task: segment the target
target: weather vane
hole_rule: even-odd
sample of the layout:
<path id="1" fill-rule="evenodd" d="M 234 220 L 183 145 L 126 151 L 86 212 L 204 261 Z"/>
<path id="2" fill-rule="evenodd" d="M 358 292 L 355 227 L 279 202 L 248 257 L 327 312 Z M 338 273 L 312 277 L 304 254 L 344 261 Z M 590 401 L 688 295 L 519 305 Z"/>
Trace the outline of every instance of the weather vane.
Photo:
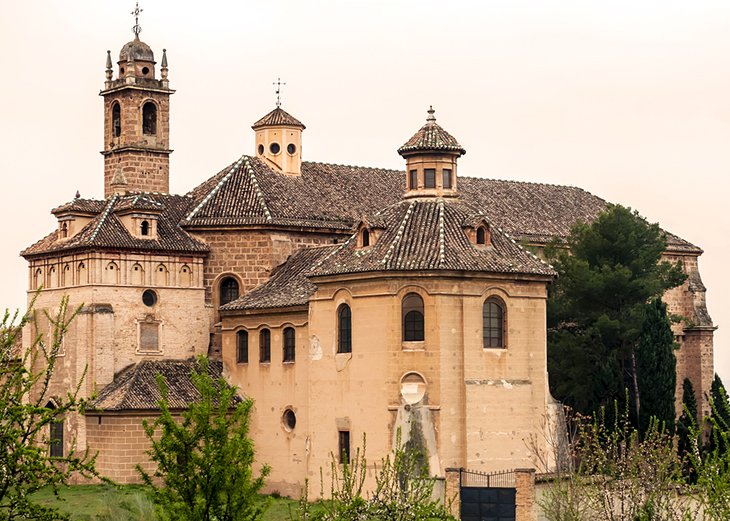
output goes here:
<path id="1" fill-rule="evenodd" d="M 286 83 L 282 83 L 280 78 L 277 78 L 277 82 L 276 82 L 272 84 L 276 86 L 276 91 L 275 91 L 277 99 L 276 104 L 276 106 L 278 109 L 281 105 L 281 86 L 286 85 Z"/>
<path id="2" fill-rule="evenodd" d="M 133 32 L 138 39 L 140 32 L 141 32 L 141 28 L 139 24 L 139 14 L 144 10 L 139 8 L 139 6 L 138 2 L 136 2 L 135 9 L 130 13 L 135 16 L 135 24 L 132 29 Z"/>

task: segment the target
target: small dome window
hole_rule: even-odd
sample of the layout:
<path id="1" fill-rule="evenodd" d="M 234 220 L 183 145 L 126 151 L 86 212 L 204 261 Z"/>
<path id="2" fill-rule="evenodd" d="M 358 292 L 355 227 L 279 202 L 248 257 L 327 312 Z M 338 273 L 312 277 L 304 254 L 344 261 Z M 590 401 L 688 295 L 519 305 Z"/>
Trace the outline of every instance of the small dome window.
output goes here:
<path id="1" fill-rule="evenodd" d="M 142 70 L 143 75 L 147 75 L 150 71 L 151 70 L 147 67 L 143 67 Z"/>
<path id="2" fill-rule="evenodd" d="M 287 409 L 284 413 L 282 417 L 282 423 L 285 429 L 289 432 L 293 431 L 296 426 L 296 420 L 297 422 L 296 416 L 293 410 Z"/>
<path id="3" fill-rule="evenodd" d="M 297 149 L 296 145 L 295 145 L 291 143 L 287 145 L 287 151 L 290 155 L 294 155 L 296 153 Z"/>
<path id="4" fill-rule="evenodd" d="M 150 234 L 150 225 L 149 221 L 145 220 L 141 222 L 141 225 L 140 232 L 142 236 L 149 236 Z"/>
<path id="5" fill-rule="evenodd" d="M 273 143 L 271 143 L 269 147 L 270 152 L 275 155 L 279 154 L 281 149 L 279 144 L 275 142 Z"/>
<path id="6" fill-rule="evenodd" d="M 265 149 L 263 144 L 259 144 L 258 147 L 258 154 L 263 156 Z"/>
<path id="7" fill-rule="evenodd" d="M 370 246 L 370 233 L 367 229 L 363 229 L 362 232 L 362 247 L 366 247 Z"/>
<path id="8" fill-rule="evenodd" d="M 143 134 L 148 135 L 156 135 L 157 119 L 157 107 L 153 102 L 149 101 L 144 104 L 143 109 Z"/>
<path id="9" fill-rule="evenodd" d="M 476 231 L 476 245 L 490 245 L 490 235 L 489 231 L 486 226 L 479 226 Z"/>

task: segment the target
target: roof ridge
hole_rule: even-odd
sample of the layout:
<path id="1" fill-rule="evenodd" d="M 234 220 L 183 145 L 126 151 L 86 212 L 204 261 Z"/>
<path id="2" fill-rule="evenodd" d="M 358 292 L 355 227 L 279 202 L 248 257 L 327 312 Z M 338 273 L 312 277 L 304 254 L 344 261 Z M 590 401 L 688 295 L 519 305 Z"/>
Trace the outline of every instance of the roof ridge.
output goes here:
<path id="1" fill-rule="evenodd" d="M 509 235 L 509 234 L 500 227 L 495 225 L 496 230 L 500 233 L 515 245 L 519 249 L 525 253 L 529 256 L 548 267 L 552 269 L 556 269 L 551 264 L 545 261 L 526 249 Z"/>
<path id="2" fill-rule="evenodd" d="M 243 156 L 244 160 L 244 164 L 247 172 L 249 174 L 256 191 L 257 198 L 262 205 L 267 222 L 272 222 L 272 217 L 267 204 L 263 193 L 257 179 L 253 168 L 251 165 L 247 156 Z"/>
<path id="3" fill-rule="evenodd" d="M 246 156 L 242 155 L 230 168 L 228 172 L 213 189 L 211 189 L 205 197 L 201 201 L 185 218 L 185 220 L 191 220 L 199 210 L 213 197 L 230 178 L 234 172 L 238 169 Z"/>
<path id="4" fill-rule="evenodd" d="M 351 165 L 339 163 L 331 163 L 320 161 L 315 161 L 307 160 L 301 162 L 304 164 L 315 164 L 329 166 L 341 167 L 362 169 L 366 169 L 375 170 L 394 173 L 404 173 L 405 169 L 401 170 L 390 168 L 368 166 L 358 165 Z"/>
<path id="5" fill-rule="evenodd" d="M 439 237 L 439 256 L 438 267 L 442 268 L 445 261 L 445 245 L 444 222 L 444 202 L 441 198 L 438 203 L 439 217 L 438 215 L 439 225 L 439 231 L 438 229 Z"/>
<path id="6" fill-rule="evenodd" d="M 102 225 L 110 213 L 116 202 L 118 198 L 118 194 L 114 194 L 109 200 L 105 209 L 101 213 L 98 219 L 97 225 L 94 230 L 91 234 L 89 238 L 90 241 L 93 241 L 96 237 L 100 230 Z"/>
<path id="7" fill-rule="evenodd" d="M 328 259 L 340 251 L 354 239 L 357 234 L 353 232 L 347 240 L 340 244 L 337 248 L 333 248 L 332 252 L 326 255 L 315 264 L 309 271 L 310 274 L 315 271 Z M 331 244 L 326 246 L 332 246 Z"/>
<path id="8" fill-rule="evenodd" d="M 386 253 L 381 262 L 381 264 L 386 264 L 389 259 L 392 255 L 395 249 L 395 246 L 402 236 L 406 225 L 410 217 L 413 212 L 413 209 L 417 202 L 417 200 L 415 200 L 410 203 L 408 208 L 398 229 Z"/>

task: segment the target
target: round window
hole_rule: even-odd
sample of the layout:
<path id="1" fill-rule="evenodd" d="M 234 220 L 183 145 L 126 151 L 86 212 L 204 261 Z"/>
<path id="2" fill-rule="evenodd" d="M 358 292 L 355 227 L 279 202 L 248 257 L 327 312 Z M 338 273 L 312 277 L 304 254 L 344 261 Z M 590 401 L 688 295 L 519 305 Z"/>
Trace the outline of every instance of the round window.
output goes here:
<path id="1" fill-rule="evenodd" d="M 287 147 L 287 152 L 291 155 L 295 154 L 297 149 L 295 144 L 288 144 Z"/>
<path id="2" fill-rule="evenodd" d="M 259 155 L 263 155 L 264 151 L 264 146 L 263 144 L 259 144 L 258 149 L 258 153 Z"/>
<path id="3" fill-rule="evenodd" d="M 401 395 L 405 403 L 409 405 L 414 405 L 422 401 L 426 393 L 426 383 L 423 377 L 419 373 L 412 372 L 403 376 L 401 380 Z"/>
<path id="4" fill-rule="evenodd" d="M 154 306 L 157 302 L 158 298 L 156 292 L 152 290 L 148 289 L 143 292 L 142 299 L 143 303 L 147 306 L 150 307 Z"/>
<path id="5" fill-rule="evenodd" d="M 278 154 L 280 151 L 280 145 L 277 143 L 271 143 L 269 149 L 272 154 Z"/>
<path id="6" fill-rule="evenodd" d="M 296 424 L 296 416 L 293 410 L 287 409 L 284 413 L 282 419 L 283 425 L 287 431 L 291 431 L 295 428 Z"/>
<path id="7" fill-rule="evenodd" d="M 142 73 L 145 75 L 147 75 L 149 72 L 149 68 L 147 67 L 143 67 L 142 69 Z"/>

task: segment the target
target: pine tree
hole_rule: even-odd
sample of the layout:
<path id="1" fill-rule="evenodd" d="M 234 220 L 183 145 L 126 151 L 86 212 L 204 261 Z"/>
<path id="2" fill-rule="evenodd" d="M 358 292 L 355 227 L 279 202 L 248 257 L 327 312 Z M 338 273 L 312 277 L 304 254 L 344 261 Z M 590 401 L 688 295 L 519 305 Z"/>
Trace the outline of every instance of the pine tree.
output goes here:
<path id="1" fill-rule="evenodd" d="M 614 401 L 625 402 L 625 389 L 630 391 L 632 415 L 639 416 L 640 402 L 636 356 L 647 302 L 660 297 L 666 290 L 682 283 L 686 278 L 679 265 L 662 261 L 662 254 L 666 248 L 666 238 L 657 224 L 650 224 L 635 211 L 618 205 L 611 205 L 590 224 L 578 223 L 571 231 L 566 243 L 555 243 L 545 250 L 548 258 L 560 275 L 549 289 L 548 310 L 548 364 L 551 391 L 555 397 L 579 412 L 589 414 L 606 407 L 610 410 Z"/>
<path id="2" fill-rule="evenodd" d="M 660 299 L 656 299 L 646 306 L 646 313 L 641 329 L 641 334 L 636 356 L 638 382 L 640 401 L 639 429 L 642 434 L 648 429 L 652 417 L 656 418 L 660 425 L 664 425 L 671 434 L 674 428 L 675 410 L 676 363 L 673 351 L 675 346 L 674 339 L 666 306 Z"/>

